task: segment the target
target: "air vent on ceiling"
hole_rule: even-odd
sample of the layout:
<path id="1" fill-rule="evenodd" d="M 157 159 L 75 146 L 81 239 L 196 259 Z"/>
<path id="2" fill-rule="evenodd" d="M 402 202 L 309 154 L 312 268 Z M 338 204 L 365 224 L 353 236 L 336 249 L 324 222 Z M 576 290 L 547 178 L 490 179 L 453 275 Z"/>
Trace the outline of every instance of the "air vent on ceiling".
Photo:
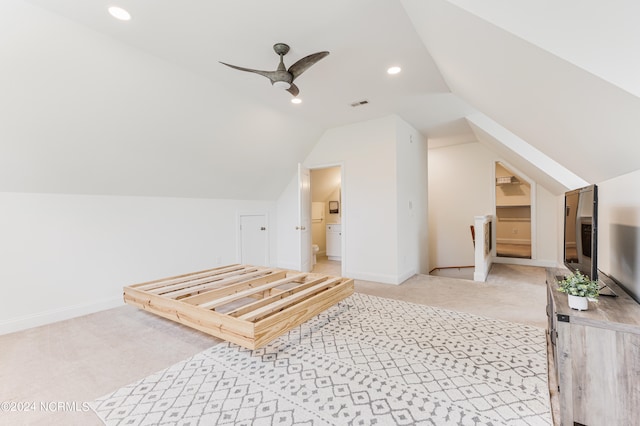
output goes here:
<path id="1" fill-rule="evenodd" d="M 368 104 L 369 103 L 368 100 L 360 100 L 362 101 L 357 101 L 350 104 L 352 108 L 353 107 L 356 107 Z"/>

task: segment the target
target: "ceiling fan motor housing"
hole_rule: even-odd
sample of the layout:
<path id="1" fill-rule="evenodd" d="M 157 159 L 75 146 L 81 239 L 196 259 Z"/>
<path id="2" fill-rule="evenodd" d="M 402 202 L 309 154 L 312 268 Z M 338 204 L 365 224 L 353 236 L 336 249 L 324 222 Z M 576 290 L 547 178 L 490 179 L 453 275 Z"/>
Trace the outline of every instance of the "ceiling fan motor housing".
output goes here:
<path id="1" fill-rule="evenodd" d="M 289 52 L 290 48 L 287 44 L 283 43 L 275 43 L 273 47 L 274 51 L 279 55 L 285 55 Z"/>

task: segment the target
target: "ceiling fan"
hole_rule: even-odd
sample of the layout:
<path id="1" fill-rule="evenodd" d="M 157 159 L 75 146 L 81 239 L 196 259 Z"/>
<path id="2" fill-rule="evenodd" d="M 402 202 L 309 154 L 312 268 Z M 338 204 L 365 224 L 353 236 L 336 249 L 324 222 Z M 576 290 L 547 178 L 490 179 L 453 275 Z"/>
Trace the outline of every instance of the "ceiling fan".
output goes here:
<path id="1" fill-rule="evenodd" d="M 295 98 L 299 93 L 299 88 L 292 82 L 311 66 L 323 58 L 330 54 L 328 51 L 318 52 L 307 56 L 297 61 L 287 69 L 283 62 L 283 56 L 289 52 L 290 48 L 287 44 L 282 43 L 278 43 L 273 46 L 274 51 L 280 56 L 280 61 L 276 71 L 263 71 L 240 67 L 221 62 L 220 63 L 232 68 L 243 71 L 255 73 L 267 77 L 271 82 L 273 86 L 284 89 L 291 93 Z"/>

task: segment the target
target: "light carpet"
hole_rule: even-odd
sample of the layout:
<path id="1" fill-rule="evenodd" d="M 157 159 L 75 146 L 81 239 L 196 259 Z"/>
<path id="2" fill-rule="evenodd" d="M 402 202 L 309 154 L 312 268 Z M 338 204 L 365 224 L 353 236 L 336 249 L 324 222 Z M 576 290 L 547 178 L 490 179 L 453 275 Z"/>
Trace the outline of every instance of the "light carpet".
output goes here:
<path id="1" fill-rule="evenodd" d="M 107 425 L 156 425 L 160 424 L 197 425 L 233 424 L 240 425 L 395 425 L 431 424 L 436 425 L 499 425 L 503 424 L 552 425 L 548 390 L 545 330 L 539 328 L 421 305 L 356 293 L 259 350 L 248 350 L 225 341 L 188 359 L 94 401 L 91 407 Z"/>

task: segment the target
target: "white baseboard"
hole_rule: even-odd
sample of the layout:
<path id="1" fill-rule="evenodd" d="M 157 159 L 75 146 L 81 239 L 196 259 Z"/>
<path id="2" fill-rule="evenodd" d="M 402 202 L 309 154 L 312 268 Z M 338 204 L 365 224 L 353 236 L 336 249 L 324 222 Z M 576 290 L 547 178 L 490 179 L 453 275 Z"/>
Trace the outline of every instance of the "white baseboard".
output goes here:
<path id="1" fill-rule="evenodd" d="M 398 280 L 398 284 L 400 284 L 417 274 L 416 270 L 415 269 L 411 269 L 402 274 L 399 275 Z"/>
<path id="2" fill-rule="evenodd" d="M 11 333 L 27 329 L 69 319 L 116 307 L 124 305 L 122 297 L 117 297 L 96 302 L 74 305 L 32 314 L 6 320 L 0 322 L 0 335 Z"/>
<path id="3" fill-rule="evenodd" d="M 473 280 L 479 282 L 486 282 L 486 277 L 487 279 L 488 273 L 484 274 L 480 272 L 474 272 L 474 276 Z"/>
<path id="4" fill-rule="evenodd" d="M 356 271 L 346 271 L 346 276 L 357 280 L 369 281 L 381 283 L 388 284 L 398 285 L 404 281 L 400 277 L 392 275 L 382 274 L 373 274 L 364 272 Z"/>

